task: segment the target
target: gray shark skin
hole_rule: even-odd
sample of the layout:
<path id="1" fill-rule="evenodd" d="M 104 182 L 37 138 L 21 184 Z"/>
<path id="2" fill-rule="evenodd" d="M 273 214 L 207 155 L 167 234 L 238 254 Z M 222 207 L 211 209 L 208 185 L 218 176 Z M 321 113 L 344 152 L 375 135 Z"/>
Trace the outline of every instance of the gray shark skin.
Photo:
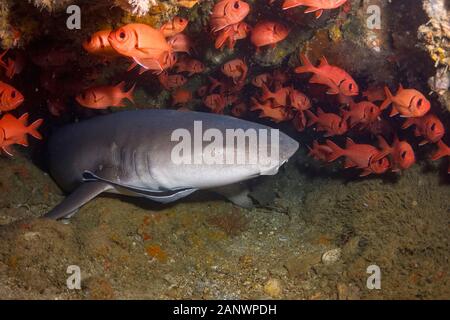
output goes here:
<path id="1" fill-rule="evenodd" d="M 241 164 L 181 164 L 172 162 L 172 150 L 180 141 L 171 141 L 172 133 L 179 128 L 185 129 L 194 137 L 194 121 L 201 121 L 203 132 L 209 129 L 216 129 L 225 135 L 226 129 L 259 129 L 271 130 L 269 127 L 231 117 L 199 112 L 183 112 L 172 110 L 142 110 L 120 112 L 104 116 L 100 116 L 64 127 L 53 134 L 49 142 L 49 162 L 51 175 L 58 185 L 70 195 L 43 217 L 54 219 L 59 219 L 73 215 L 81 206 L 103 192 L 116 193 L 147 198 L 162 203 L 169 203 L 185 197 L 198 190 L 217 190 L 262 175 L 273 175 L 297 150 L 299 146 L 295 140 L 280 132 L 278 141 L 279 149 L 278 161 L 270 167 L 247 163 Z M 238 199 L 239 195 L 228 192 L 230 200 Z M 193 157 L 198 149 L 192 148 Z M 203 142 L 202 147 L 212 142 Z M 267 144 L 271 142 L 269 137 Z"/>

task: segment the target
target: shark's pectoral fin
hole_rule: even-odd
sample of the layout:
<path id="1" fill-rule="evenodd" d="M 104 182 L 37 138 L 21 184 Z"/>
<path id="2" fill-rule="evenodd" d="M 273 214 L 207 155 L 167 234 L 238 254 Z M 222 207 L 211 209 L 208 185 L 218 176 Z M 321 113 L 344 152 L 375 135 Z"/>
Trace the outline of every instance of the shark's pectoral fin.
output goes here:
<path id="1" fill-rule="evenodd" d="M 87 182 L 82 184 L 59 204 L 54 208 L 42 217 L 56 220 L 71 216 L 82 206 L 100 194 L 113 188 L 108 183 L 97 181 L 93 181 L 91 182 Z"/>
<path id="2" fill-rule="evenodd" d="M 211 191 L 215 192 L 223 196 L 236 205 L 247 209 L 251 209 L 254 205 L 252 200 L 249 196 L 249 190 L 245 183 L 237 183 L 230 185 L 211 189 Z"/>
<path id="3" fill-rule="evenodd" d="M 164 190 L 154 190 L 137 187 L 123 184 L 102 178 L 89 171 L 85 171 L 83 174 L 84 181 L 96 181 L 105 183 L 112 186 L 121 193 L 144 197 L 160 203 L 169 203 L 185 197 L 189 195 L 198 190 L 199 189 L 193 188 L 183 188 Z"/>

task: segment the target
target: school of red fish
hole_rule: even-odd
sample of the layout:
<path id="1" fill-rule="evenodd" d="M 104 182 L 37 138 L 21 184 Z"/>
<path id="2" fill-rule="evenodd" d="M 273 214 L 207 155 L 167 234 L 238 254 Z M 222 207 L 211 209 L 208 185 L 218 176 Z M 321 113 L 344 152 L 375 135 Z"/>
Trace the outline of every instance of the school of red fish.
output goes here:
<path id="1" fill-rule="evenodd" d="M 438 117 L 432 113 L 430 101 L 418 90 L 400 85 L 396 93 L 387 88 L 369 88 L 364 93 L 350 74 L 322 57 L 317 65 L 310 61 L 306 54 L 299 54 L 300 65 L 294 70 L 275 70 L 257 75 L 249 79 L 250 69 L 244 57 L 231 60 L 223 64 L 214 77 L 209 76 L 209 83 L 192 92 L 184 87 L 190 77 L 205 72 L 205 65 L 196 58 L 195 42 L 185 33 L 189 20 L 177 16 L 157 29 L 145 24 L 131 23 L 114 30 L 99 30 L 83 42 L 83 47 L 88 53 L 104 59 L 127 58 L 130 62 L 128 72 L 138 68 L 139 75 L 149 71 L 155 75 L 162 87 L 172 93 L 172 107 L 188 110 L 186 106 L 194 97 L 202 100 L 205 107 L 214 113 L 223 114 L 227 109 L 234 117 L 244 117 L 253 112 L 276 123 L 290 122 L 300 133 L 311 129 L 323 134 L 324 141 L 315 140 L 309 148 L 311 157 L 326 163 L 345 158 L 344 168 L 359 168 L 362 176 L 385 173 L 390 170 L 396 172 L 410 168 L 417 160 L 411 143 L 399 139 L 387 118 L 400 116 L 405 119 L 400 129 L 414 128 L 414 135 L 421 138 L 420 146 L 430 143 L 437 145 L 437 150 L 431 157 L 432 161 L 450 156 L 450 148 L 444 141 L 445 127 Z M 232 50 L 239 40 L 249 38 L 257 53 L 275 47 L 289 36 L 291 28 L 278 21 L 262 20 L 251 26 L 244 21 L 252 8 L 243 0 L 220 0 L 215 3 L 210 16 L 210 31 L 216 49 L 222 50 L 226 47 Z M 28 126 L 28 113 L 23 114 L 17 118 L 7 112 L 17 109 L 24 102 L 24 96 L 11 85 L 0 81 L 0 111 L 5 114 L 0 120 L 0 148 L 8 154 L 12 154 L 10 147 L 15 144 L 28 146 L 28 134 L 38 139 L 43 139 L 37 130 L 44 120 L 40 119 Z M 83 90 L 76 95 L 75 100 L 80 106 L 91 109 L 103 109 L 126 106 L 125 100 L 134 101 L 133 96 L 135 85 L 122 82 L 115 85 L 94 86 Z M 336 97 L 337 112 L 313 104 L 318 97 L 309 97 L 294 86 L 291 73 L 300 75 L 297 80 L 309 78 L 309 85 L 326 88 L 326 95 Z M 285 0 L 281 9 L 289 10 L 295 7 L 306 7 L 305 13 L 314 13 L 318 20 L 325 10 L 333 10 L 349 4 L 346 0 Z M 22 71 L 24 64 L 21 55 L 12 56 L 6 51 L 0 55 L 0 69 L 4 69 L 5 78 L 11 79 Z M 340 146 L 329 138 L 366 132 L 377 138 L 377 142 L 372 144 L 357 143 L 348 136 L 345 147 Z M 57 99 L 48 104 L 51 114 L 57 116 L 65 109 Z M 248 99 L 243 93 L 243 89 L 249 82 L 257 93 Z M 58 58 L 47 56 L 47 60 L 56 63 Z M 384 111 L 390 108 L 390 114 L 386 116 Z M 269 0 L 270 6 L 275 1 Z M 66 58 L 70 60 L 70 52 Z"/>

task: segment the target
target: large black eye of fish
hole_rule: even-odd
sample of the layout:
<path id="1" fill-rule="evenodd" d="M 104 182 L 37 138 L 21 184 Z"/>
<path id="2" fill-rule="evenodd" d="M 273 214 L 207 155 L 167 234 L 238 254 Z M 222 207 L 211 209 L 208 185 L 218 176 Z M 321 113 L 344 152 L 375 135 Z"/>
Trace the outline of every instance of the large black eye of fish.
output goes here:
<path id="1" fill-rule="evenodd" d="M 92 38 L 90 35 L 87 39 L 88 44 L 89 43 L 92 42 Z"/>
<path id="2" fill-rule="evenodd" d="M 239 1 L 236 1 L 234 4 L 234 8 L 237 9 L 239 9 L 240 5 Z"/>
<path id="3" fill-rule="evenodd" d="M 352 91 L 353 89 L 353 85 L 351 82 L 349 85 L 349 90 Z"/>
<path id="4" fill-rule="evenodd" d="M 122 40 L 126 38 L 126 33 L 123 31 L 121 31 L 119 35 L 119 36 Z"/>
<path id="5" fill-rule="evenodd" d="M 419 99 L 417 105 L 419 108 L 421 107 L 423 103 L 423 99 Z"/>
<path id="6" fill-rule="evenodd" d="M 407 154 L 407 153 L 405 150 L 401 155 L 402 159 L 405 159 Z"/>
<path id="7" fill-rule="evenodd" d="M 433 123 L 431 127 L 431 130 L 434 131 L 435 131 L 436 127 L 436 123 Z"/>
<path id="8" fill-rule="evenodd" d="M 16 96 L 16 91 L 12 91 L 11 94 L 11 98 L 15 98 Z"/>

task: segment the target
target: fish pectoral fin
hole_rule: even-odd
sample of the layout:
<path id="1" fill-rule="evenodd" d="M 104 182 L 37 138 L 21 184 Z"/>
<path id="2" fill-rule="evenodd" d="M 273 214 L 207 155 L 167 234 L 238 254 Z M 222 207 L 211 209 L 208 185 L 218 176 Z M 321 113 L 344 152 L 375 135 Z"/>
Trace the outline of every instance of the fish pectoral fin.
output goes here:
<path id="1" fill-rule="evenodd" d="M 164 70 L 160 63 L 157 59 L 153 58 L 141 58 L 143 59 L 134 58 L 134 61 L 143 68 L 147 70 L 163 71 Z"/>
<path id="2" fill-rule="evenodd" d="M 54 208 L 42 217 L 56 220 L 70 216 L 82 206 L 100 194 L 113 188 L 112 186 L 107 183 L 98 181 L 92 181 L 90 182 L 86 182 L 81 185 L 73 192 L 68 196 L 59 204 Z"/>
<path id="3" fill-rule="evenodd" d="M 154 190 L 122 184 L 114 181 L 102 178 L 89 171 L 85 171 L 83 174 L 84 181 L 98 181 L 106 183 L 114 187 L 118 191 L 123 194 L 127 194 L 131 193 L 132 195 L 144 197 L 160 203 L 169 203 L 185 197 L 189 195 L 198 190 L 197 188 L 192 188 L 190 187 L 173 189 L 163 190 Z"/>
<path id="4" fill-rule="evenodd" d="M 357 164 L 352 161 L 351 159 L 347 158 L 346 159 L 344 164 L 344 168 L 347 169 L 357 167 Z"/>
<path id="5" fill-rule="evenodd" d="M 216 188 L 210 190 L 223 196 L 236 205 L 243 208 L 250 209 L 255 205 L 249 195 L 250 192 L 245 183 L 238 183 L 230 185 Z"/>

